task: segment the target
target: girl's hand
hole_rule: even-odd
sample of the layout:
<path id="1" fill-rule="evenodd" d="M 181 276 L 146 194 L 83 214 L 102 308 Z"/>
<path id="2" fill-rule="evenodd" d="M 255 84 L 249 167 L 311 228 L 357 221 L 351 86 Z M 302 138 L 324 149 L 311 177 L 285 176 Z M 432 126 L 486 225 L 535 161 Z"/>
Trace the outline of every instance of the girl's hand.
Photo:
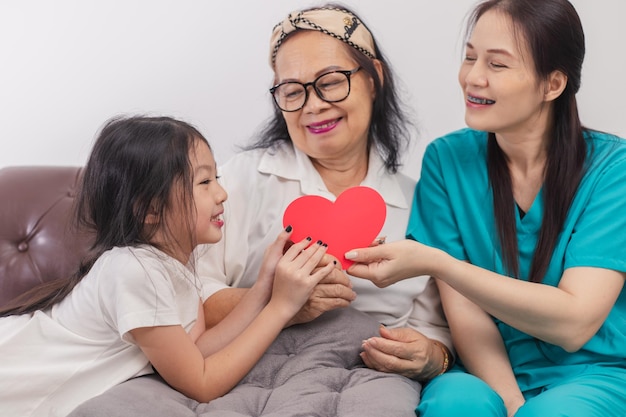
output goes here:
<path id="1" fill-rule="evenodd" d="M 274 278 L 274 284 L 270 303 L 276 303 L 292 318 L 308 300 L 317 284 L 332 272 L 336 265 L 336 262 L 329 262 L 325 266 L 317 268 L 328 247 L 320 241 L 311 244 L 311 239 L 307 238 L 291 246 L 277 263 Z"/>
<path id="2" fill-rule="evenodd" d="M 253 286 L 253 287 L 267 294 L 267 300 L 269 300 L 271 295 L 277 266 L 287 248 L 293 244 L 290 240 L 292 230 L 291 226 L 289 226 L 279 234 L 277 238 L 265 251 L 262 265 L 257 279 Z"/>
<path id="3" fill-rule="evenodd" d="M 307 301 L 296 315 L 289 321 L 288 326 L 301 323 L 306 323 L 313 320 L 328 311 L 349 306 L 351 302 L 356 299 L 356 294 L 352 288 L 352 284 L 349 278 L 341 268 L 341 265 L 335 257 L 327 253 L 325 254 L 317 268 L 322 268 L 330 263 L 335 265 L 331 272 L 318 283 Z"/>

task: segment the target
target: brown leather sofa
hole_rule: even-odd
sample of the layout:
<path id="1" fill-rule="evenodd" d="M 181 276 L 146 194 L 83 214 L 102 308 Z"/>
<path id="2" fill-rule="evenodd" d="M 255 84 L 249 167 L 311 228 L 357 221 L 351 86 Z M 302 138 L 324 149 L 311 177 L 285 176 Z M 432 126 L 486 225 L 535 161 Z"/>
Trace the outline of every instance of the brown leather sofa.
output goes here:
<path id="1" fill-rule="evenodd" d="M 81 167 L 34 166 L 17 166 L 0 168 L 0 306 L 5 305 L 9 300 L 40 283 L 65 277 L 74 272 L 78 266 L 80 258 L 86 253 L 92 239 L 91 235 L 78 233 L 71 228 L 72 208 L 76 193 Z"/>

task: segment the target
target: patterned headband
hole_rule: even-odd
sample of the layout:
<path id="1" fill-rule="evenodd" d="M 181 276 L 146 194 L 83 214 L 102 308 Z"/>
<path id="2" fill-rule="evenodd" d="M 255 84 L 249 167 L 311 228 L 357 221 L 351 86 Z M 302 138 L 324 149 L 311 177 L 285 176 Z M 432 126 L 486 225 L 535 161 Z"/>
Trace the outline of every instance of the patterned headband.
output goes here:
<path id="1" fill-rule="evenodd" d="M 338 8 L 319 8 L 310 10 L 290 13 L 285 19 L 274 27 L 270 44 L 270 64 L 273 69 L 277 52 L 285 38 L 291 33 L 298 30 L 316 30 L 342 41 L 351 46 L 372 59 L 376 58 L 373 39 L 370 32 L 360 20 L 354 15 L 346 10 Z"/>

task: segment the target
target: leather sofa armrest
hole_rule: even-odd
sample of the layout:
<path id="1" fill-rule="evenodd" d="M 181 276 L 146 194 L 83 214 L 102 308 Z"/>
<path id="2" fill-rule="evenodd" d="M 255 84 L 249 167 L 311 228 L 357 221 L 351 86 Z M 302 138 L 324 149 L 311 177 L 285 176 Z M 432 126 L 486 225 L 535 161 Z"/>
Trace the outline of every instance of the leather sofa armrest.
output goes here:
<path id="1" fill-rule="evenodd" d="M 0 306 L 36 285 L 68 276 L 74 273 L 78 267 L 81 259 L 87 253 L 93 238 L 91 234 L 76 232 L 71 228 L 74 202 L 82 167 L 28 166 L 15 166 L 0 169 Z"/>

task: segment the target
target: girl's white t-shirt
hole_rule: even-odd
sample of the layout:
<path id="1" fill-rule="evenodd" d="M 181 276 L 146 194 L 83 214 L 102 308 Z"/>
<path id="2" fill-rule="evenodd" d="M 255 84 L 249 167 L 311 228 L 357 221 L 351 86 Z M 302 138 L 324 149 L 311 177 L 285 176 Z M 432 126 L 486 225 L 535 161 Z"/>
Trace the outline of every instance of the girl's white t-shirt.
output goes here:
<path id="1" fill-rule="evenodd" d="M 189 268 L 153 247 L 115 248 L 104 253 L 96 262 L 90 271 L 64 300 L 48 310 L 0 319 L 0 402 L 3 414 L 9 416 L 65 416 L 81 403 L 130 378 L 153 372 L 148 360 L 134 341 L 129 331 L 141 327 L 180 325 L 188 332 L 197 320 L 201 298 L 201 285 Z"/>

